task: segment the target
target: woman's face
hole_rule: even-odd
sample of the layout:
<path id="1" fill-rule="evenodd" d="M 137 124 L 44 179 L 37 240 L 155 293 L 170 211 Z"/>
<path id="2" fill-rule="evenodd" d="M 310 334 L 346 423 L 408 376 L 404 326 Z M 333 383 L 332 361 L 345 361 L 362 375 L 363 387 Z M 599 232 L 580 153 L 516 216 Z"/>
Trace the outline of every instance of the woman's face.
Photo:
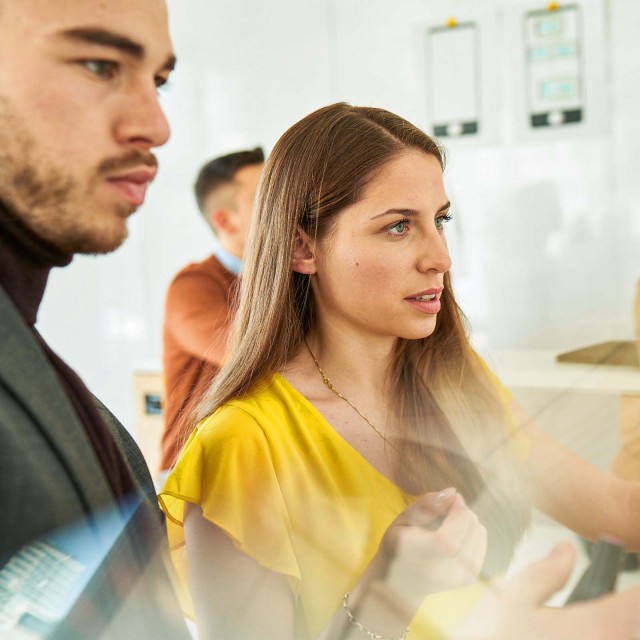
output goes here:
<path id="1" fill-rule="evenodd" d="M 367 339 L 388 338 L 418 339 L 428 336 L 434 331 L 442 293 L 444 274 L 451 266 L 443 228 L 448 218 L 449 203 L 444 187 L 441 166 L 436 158 L 423 152 L 413 150 L 405 152 L 389 161 L 367 187 L 360 201 L 346 208 L 337 216 L 333 230 L 315 245 L 316 274 L 311 280 L 321 328 L 330 326 L 339 331 L 360 334 Z"/>

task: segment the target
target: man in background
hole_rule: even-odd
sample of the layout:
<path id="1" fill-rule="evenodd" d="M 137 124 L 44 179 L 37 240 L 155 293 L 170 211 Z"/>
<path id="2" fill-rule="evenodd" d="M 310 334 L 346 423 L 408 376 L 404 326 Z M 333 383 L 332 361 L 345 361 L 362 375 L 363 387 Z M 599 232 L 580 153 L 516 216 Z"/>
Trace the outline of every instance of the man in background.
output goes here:
<path id="1" fill-rule="evenodd" d="M 0 636 L 18 637 L 175 639 L 189 637 L 163 563 L 166 535 L 148 469 L 134 440 L 38 333 L 35 322 L 51 268 L 68 266 L 76 253 L 99 254 L 115 250 L 127 237 L 127 219 L 143 202 L 147 186 L 155 177 L 157 162 L 150 149 L 164 144 L 169 136 L 169 127 L 158 101 L 157 88 L 166 82 L 175 64 L 164 0 L 0 0 L 0 500 L 3 523 L 0 527 Z M 72 312 L 68 330 L 74 331 Z"/>
<path id="2" fill-rule="evenodd" d="M 240 271 L 258 183 L 263 168 L 264 156 L 261 147 L 250 150 L 237 152 L 213 159 L 201 168 L 195 184 L 195 194 L 198 206 L 206 222 L 216 237 L 216 247 L 213 255 L 201 262 L 188 265 L 178 273 L 170 285 L 166 296 L 163 338 L 163 369 L 165 389 L 165 425 L 162 440 L 161 479 L 174 464 L 181 448 L 193 425 L 190 420 L 191 412 L 202 394 L 220 367 L 226 346 L 228 329 L 233 306 L 234 292 Z"/>

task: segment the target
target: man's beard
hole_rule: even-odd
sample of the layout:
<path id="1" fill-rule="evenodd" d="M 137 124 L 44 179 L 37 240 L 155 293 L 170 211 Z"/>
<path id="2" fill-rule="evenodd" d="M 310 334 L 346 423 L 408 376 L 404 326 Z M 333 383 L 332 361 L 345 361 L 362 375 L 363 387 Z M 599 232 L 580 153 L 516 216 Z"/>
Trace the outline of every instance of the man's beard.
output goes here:
<path id="1" fill-rule="evenodd" d="M 57 165 L 43 160 L 36 140 L 6 99 L 0 98 L 0 198 L 34 234 L 65 253 L 108 253 L 120 246 L 127 236 L 126 218 L 137 208 L 123 202 L 119 205 L 112 204 L 112 210 L 101 210 L 94 202 L 94 197 L 105 174 L 143 165 L 155 167 L 157 163 L 153 154 L 135 150 L 123 157 L 107 159 L 99 165 L 84 185 L 70 172 L 65 170 L 63 157 Z"/>

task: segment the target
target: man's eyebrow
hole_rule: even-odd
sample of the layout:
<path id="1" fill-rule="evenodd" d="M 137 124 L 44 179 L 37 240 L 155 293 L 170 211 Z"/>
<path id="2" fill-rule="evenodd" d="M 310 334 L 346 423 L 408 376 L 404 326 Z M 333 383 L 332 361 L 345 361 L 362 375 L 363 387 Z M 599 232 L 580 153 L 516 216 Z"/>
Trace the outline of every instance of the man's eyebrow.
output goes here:
<path id="1" fill-rule="evenodd" d="M 388 215 L 400 215 L 410 217 L 419 215 L 419 210 L 400 208 L 392 208 L 374 216 L 371 218 L 372 220 Z M 449 201 L 447 203 L 439 208 L 435 214 L 443 212 L 449 209 L 451 205 Z"/>
<path id="2" fill-rule="evenodd" d="M 116 49 L 138 60 L 144 60 L 146 52 L 144 46 L 137 42 L 132 40 L 126 36 L 119 34 L 100 28 L 78 28 L 64 31 L 60 34 L 67 39 Z M 176 62 L 176 57 L 170 54 L 161 69 L 171 71 L 174 69 Z"/>
<path id="3" fill-rule="evenodd" d="M 145 50 L 143 46 L 127 37 L 101 28 L 79 28 L 63 31 L 60 35 L 68 39 L 117 49 L 128 55 L 141 61 L 145 56 Z"/>

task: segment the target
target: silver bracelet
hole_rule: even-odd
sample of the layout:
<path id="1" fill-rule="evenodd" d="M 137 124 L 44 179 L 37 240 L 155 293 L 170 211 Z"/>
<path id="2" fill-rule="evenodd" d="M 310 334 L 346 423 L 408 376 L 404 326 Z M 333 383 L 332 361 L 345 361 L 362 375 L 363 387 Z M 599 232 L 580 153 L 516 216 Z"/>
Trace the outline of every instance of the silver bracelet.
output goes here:
<path id="1" fill-rule="evenodd" d="M 372 640 L 407 640 L 409 633 L 409 628 L 406 628 L 403 634 L 397 638 L 392 639 L 386 638 L 379 634 L 373 632 L 367 629 L 358 621 L 349 608 L 348 602 L 348 598 L 351 592 L 347 592 L 344 596 L 342 602 L 342 607 L 345 614 L 350 623 L 362 632 L 369 638 Z"/>

